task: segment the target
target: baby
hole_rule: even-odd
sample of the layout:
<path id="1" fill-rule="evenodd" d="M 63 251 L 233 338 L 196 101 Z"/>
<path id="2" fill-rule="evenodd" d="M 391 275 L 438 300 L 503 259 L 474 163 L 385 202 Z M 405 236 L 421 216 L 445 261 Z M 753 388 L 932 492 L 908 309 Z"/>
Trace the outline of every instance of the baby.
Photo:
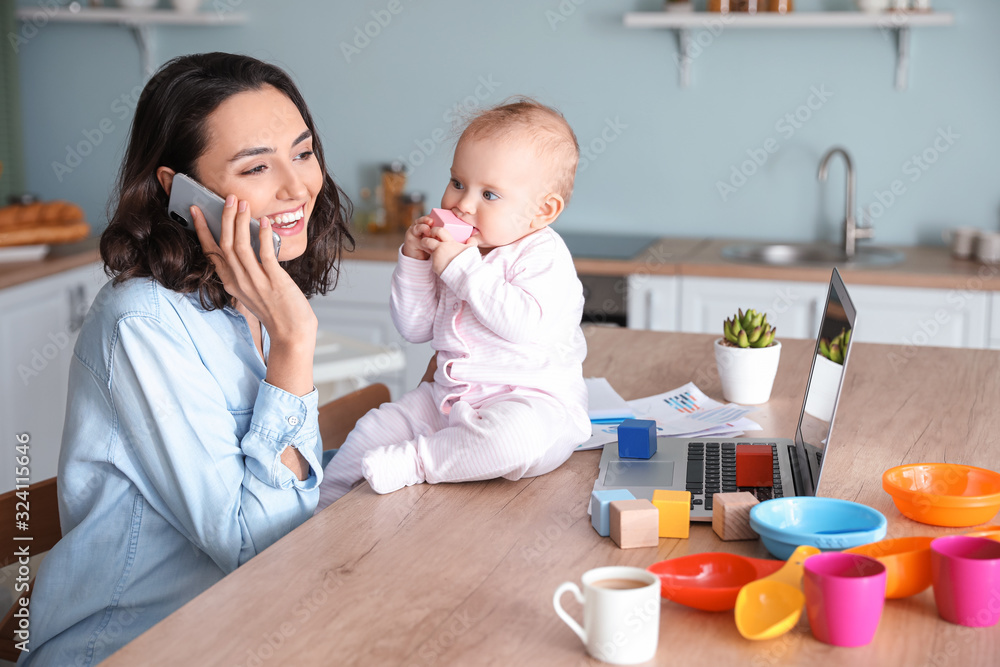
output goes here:
<path id="1" fill-rule="evenodd" d="M 415 344 L 430 341 L 438 359 L 433 380 L 365 415 L 325 469 L 317 512 L 349 491 L 363 477 L 377 493 L 388 493 L 412 484 L 483 480 L 500 477 L 513 480 L 552 472 L 591 434 L 582 369 L 587 347 L 580 326 L 583 303 L 582 287 L 565 243 L 550 227 L 570 200 L 579 153 L 576 137 L 561 113 L 526 98 L 485 110 L 468 123 L 456 146 L 449 183 L 440 204 L 475 229 L 466 243 L 457 243 L 446 229 L 432 226 L 430 217 L 420 218 L 406 233 L 391 284 L 391 315 L 403 338 Z"/>

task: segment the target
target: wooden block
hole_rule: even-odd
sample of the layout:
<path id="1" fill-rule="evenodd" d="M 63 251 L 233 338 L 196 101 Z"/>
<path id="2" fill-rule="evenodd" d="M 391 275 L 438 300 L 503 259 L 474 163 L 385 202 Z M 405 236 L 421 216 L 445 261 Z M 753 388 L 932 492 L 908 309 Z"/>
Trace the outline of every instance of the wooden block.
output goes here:
<path id="1" fill-rule="evenodd" d="M 610 537 L 621 548 L 654 547 L 658 546 L 659 510 L 648 500 L 642 499 L 612 501 L 609 507 L 610 529 Z"/>
<path id="2" fill-rule="evenodd" d="M 658 537 L 677 538 L 689 538 L 691 493 L 687 491 L 665 490 L 654 490 L 652 502 L 659 512 L 658 523 Z"/>
<path id="3" fill-rule="evenodd" d="M 617 430 L 618 438 L 618 452 L 620 457 L 647 459 L 651 458 L 656 452 L 656 421 L 650 420 L 626 419 L 620 423 Z"/>
<path id="4" fill-rule="evenodd" d="M 736 448 L 736 483 L 738 487 L 771 487 L 773 483 L 773 454 L 771 445 L 738 444 Z"/>
<path id="5" fill-rule="evenodd" d="M 592 526 L 601 536 L 608 537 L 610 534 L 609 511 L 609 505 L 612 501 L 634 499 L 634 495 L 626 489 L 615 489 L 613 490 L 593 490 L 590 505 Z"/>
<path id="6" fill-rule="evenodd" d="M 757 498 L 750 492 L 737 492 L 735 493 L 717 493 L 713 495 L 713 505 L 712 524 L 714 532 L 724 541 L 757 539 L 758 535 L 750 527 L 749 521 L 750 511 L 758 502 Z"/>

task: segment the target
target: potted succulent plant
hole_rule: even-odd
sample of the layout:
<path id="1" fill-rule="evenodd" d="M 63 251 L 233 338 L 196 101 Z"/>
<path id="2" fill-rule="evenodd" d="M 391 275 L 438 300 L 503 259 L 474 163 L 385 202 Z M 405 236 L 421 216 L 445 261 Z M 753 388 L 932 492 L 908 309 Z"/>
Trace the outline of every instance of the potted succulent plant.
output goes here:
<path id="1" fill-rule="evenodd" d="M 725 399 L 731 402 L 750 405 L 768 402 L 779 362 L 781 345 L 775 338 L 776 330 L 770 326 L 764 313 L 749 308 L 745 313 L 741 308 L 734 317 L 725 320 L 723 327 L 723 337 L 715 341 L 715 357 Z"/>
<path id="2" fill-rule="evenodd" d="M 809 387 L 809 394 L 806 400 L 805 413 L 824 421 L 830 421 L 843 370 L 842 366 L 852 334 L 851 329 L 843 329 L 833 340 L 824 337 L 820 339 L 818 354 L 815 360 L 812 377 Z"/>

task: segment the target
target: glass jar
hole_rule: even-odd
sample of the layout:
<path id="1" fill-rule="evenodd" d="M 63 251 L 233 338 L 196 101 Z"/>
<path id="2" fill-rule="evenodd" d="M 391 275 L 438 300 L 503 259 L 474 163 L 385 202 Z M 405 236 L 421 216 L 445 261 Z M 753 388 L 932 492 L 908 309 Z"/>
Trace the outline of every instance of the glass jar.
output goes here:
<path id="1" fill-rule="evenodd" d="M 794 11 L 794 0 L 769 0 L 768 7 L 768 11 L 784 14 L 789 13 Z"/>
<path id="2" fill-rule="evenodd" d="M 373 194 L 370 188 L 363 186 L 360 190 L 360 198 L 357 204 L 354 208 L 353 215 L 354 231 L 361 233 L 365 233 L 369 232 L 374 218 L 374 203 Z"/>
<path id="3" fill-rule="evenodd" d="M 401 207 L 403 227 L 403 231 L 425 214 L 425 195 L 421 192 L 408 192 L 401 196 Z"/>
<path id="4" fill-rule="evenodd" d="M 392 233 L 404 230 L 406 226 L 403 220 L 401 208 L 401 197 L 404 191 L 406 183 L 405 165 L 399 161 L 394 161 L 382 166 L 381 181 L 382 193 L 385 211 L 385 232 Z"/>

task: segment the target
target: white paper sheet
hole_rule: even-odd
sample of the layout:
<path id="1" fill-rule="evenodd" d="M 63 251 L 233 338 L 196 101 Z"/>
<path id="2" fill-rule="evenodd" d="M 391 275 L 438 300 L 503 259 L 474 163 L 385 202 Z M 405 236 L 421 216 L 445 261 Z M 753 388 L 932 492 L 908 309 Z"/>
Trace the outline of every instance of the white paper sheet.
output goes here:
<path id="1" fill-rule="evenodd" d="M 588 392 L 588 412 L 591 420 L 606 419 L 624 419 L 634 417 L 634 411 L 629 405 L 611 386 L 605 378 L 585 378 L 585 382 Z"/>
<path id="2" fill-rule="evenodd" d="M 762 430 L 762 426 L 744 416 L 757 408 L 733 404 L 723 404 L 708 397 L 692 382 L 672 391 L 627 402 L 638 419 L 654 419 L 657 423 L 657 434 L 663 436 L 693 438 L 710 436 L 719 438 L 739 436 L 746 431 Z M 594 424 L 591 439 L 577 447 L 577 451 L 600 448 L 609 443 L 617 441 L 617 424 Z"/>

